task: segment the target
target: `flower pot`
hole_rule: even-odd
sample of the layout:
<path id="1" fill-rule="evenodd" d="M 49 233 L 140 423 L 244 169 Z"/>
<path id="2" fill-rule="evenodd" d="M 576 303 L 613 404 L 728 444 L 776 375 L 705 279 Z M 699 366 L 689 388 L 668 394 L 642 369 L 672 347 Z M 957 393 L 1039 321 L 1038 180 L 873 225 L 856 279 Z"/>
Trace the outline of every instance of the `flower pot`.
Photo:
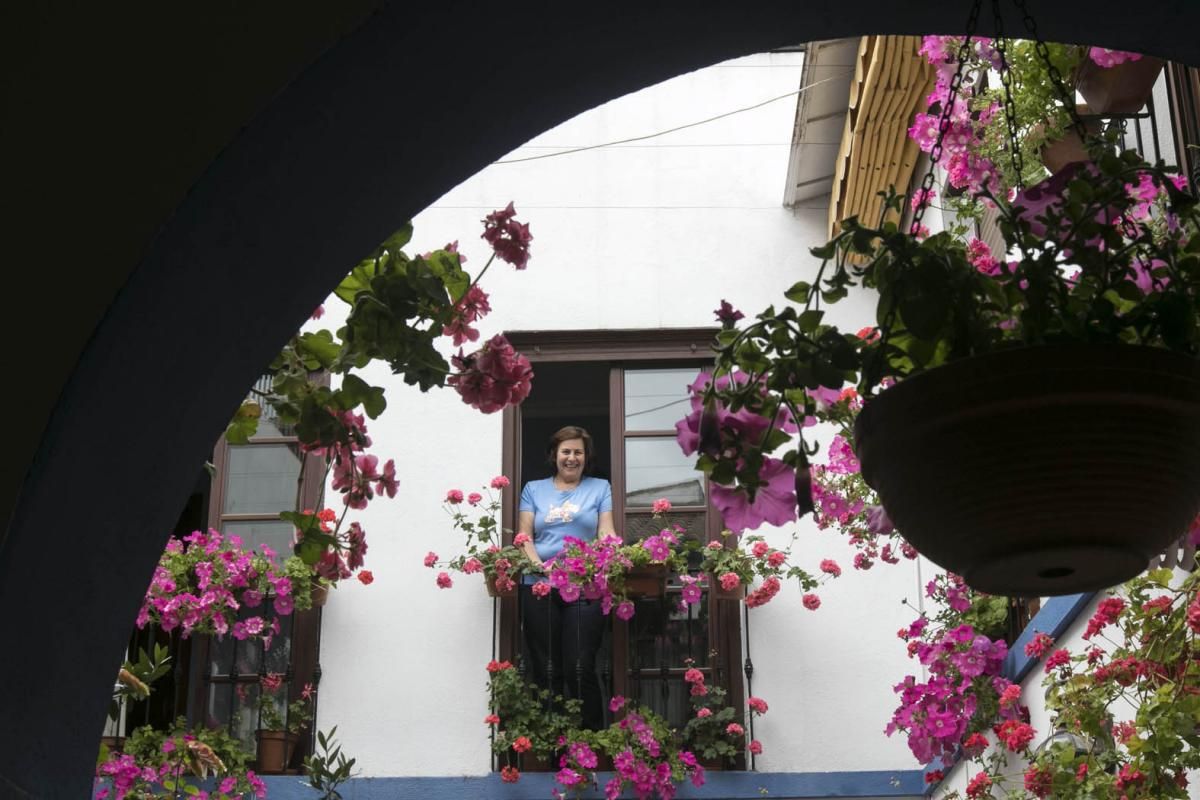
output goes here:
<path id="1" fill-rule="evenodd" d="M 865 482 L 877 491 L 896 528 L 926 557 L 963 577 L 977 591 L 1014 596 L 1059 595 L 1107 588 L 1142 572 L 1153 555 L 1182 534 L 1200 506 L 1200 361 L 1164 350 L 1126 345 L 1065 344 L 1008 350 L 954 362 L 900 382 L 866 403 L 854 430 Z"/>
<path id="2" fill-rule="evenodd" d="M 258 730 L 256 734 L 257 738 L 257 763 L 259 771 L 265 773 L 283 773 L 290 762 L 295 746 L 299 739 L 299 735 L 285 731 Z"/>
<path id="3" fill-rule="evenodd" d="M 1070 164 L 1091 160 L 1085 141 L 1079 134 L 1074 125 L 1069 125 L 1060 138 L 1046 141 L 1040 151 L 1042 163 L 1051 174 L 1059 173 Z M 1088 134 L 1092 136 L 1099 135 L 1101 128 L 1100 120 L 1088 116 L 1093 113 L 1089 106 L 1078 105 L 1077 110 L 1078 115 L 1085 118 L 1084 125 Z"/>
<path id="4" fill-rule="evenodd" d="M 730 600 L 739 601 L 745 598 L 746 592 L 746 584 L 739 583 L 738 587 L 731 591 L 725 591 L 721 586 L 719 579 L 715 574 L 710 573 L 708 577 L 709 590 L 712 596 L 719 600 Z"/>
<path id="5" fill-rule="evenodd" d="M 1144 55 L 1140 60 L 1126 62 L 1107 68 L 1100 67 L 1085 56 L 1075 73 L 1076 87 L 1094 114 L 1128 114 L 1135 113 L 1145 106 L 1152 93 L 1153 87 L 1164 65 L 1163 59 Z"/>
<path id="6" fill-rule="evenodd" d="M 495 578 L 487 578 L 485 575 L 485 586 L 489 597 L 496 598 L 515 596 L 516 590 L 515 585 L 507 590 L 502 590 L 496 587 Z"/>
<path id="7" fill-rule="evenodd" d="M 312 585 L 311 593 L 312 609 L 320 608 L 324 607 L 327 601 L 329 592 L 328 586 L 315 580 Z"/>
<path id="8" fill-rule="evenodd" d="M 651 565 L 634 567 L 625 576 L 625 586 L 629 597 L 660 597 L 664 595 L 669 571 L 665 564 L 649 564 Z"/>

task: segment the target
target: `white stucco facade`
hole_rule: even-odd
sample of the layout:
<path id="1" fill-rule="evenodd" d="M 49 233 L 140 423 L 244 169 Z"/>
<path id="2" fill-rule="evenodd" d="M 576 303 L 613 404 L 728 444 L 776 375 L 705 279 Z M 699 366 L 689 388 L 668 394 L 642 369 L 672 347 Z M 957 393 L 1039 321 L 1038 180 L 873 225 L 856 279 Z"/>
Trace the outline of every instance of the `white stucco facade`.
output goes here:
<path id="1" fill-rule="evenodd" d="M 815 262 L 806 249 L 824 242 L 827 198 L 793 210 L 780 205 L 797 100 L 793 97 L 665 136 L 519 163 L 495 164 L 447 194 L 417 218 L 411 251 L 420 252 L 458 239 L 472 274 L 487 260 L 487 245 L 478 238 L 481 218 L 512 200 L 533 233 L 532 259 L 523 273 L 496 262 L 482 282 L 494 310 L 480 325 L 484 338 L 501 331 L 612 328 L 651 329 L 713 325 L 713 310 L 722 298 L 749 314 L 784 301 L 782 292 L 795 281 L 813 277 Z M 485 664 L 492 654 L 493 612 L 476 576 L 457 577 L 453 589 L 439 590 L 421 560 L 431 550 L 447 558 L 463 546 L 440 505 L 448 488 L 472 490 L 501 472 L 501 418 L 476 413 L 451 390 L 422 394 L 382 371 L 364 376 L 388 389 L 389 409 L 369 426 L 376 455 L 396 459 L 401 491 L 394 500 L 378 500 L 359 516 L 368 533 L 367 566 L 377 578 L 370 587 L 347 581 L 334 592 L 323 614 L 319 727 L 339 726 L 339 737 L 367 776 L 480 775 L 489 770 Z M 920 565 L 912 561 L 856 573 L 850 551 L 834 533 L 821 533 L 807 520 L 769 534 L 782 545 L 799 532 L 795 562 L 814 569 L 822 556 L 838 559 L 846 573 L 820 590 L 823 606 L 814 613 L 801 607 L 799 588 L 790 583 L 769 605 L 751 611 L 748 642 L 754 665 L 753 692 L 770 702 L 770 712 L 755 721 L 755 735 L 765 746 L 756 766 L 767 773 L 917 769 L 901 737 L 888 740 L 881 732 L 896 703 L 891 688 L 912 666 L 894 632 L 913 618 L 900 601 L 920 597 Z M 513 159 L 644 136 L 761 102 L 799 89 L 802 53 L 756 55 L 695 72 L 597 108 L 540 136 L 507 157 Z M 831 318 L 854 328 L 870 321 L 873 305 L 865 299 L 835 307 Z"/>

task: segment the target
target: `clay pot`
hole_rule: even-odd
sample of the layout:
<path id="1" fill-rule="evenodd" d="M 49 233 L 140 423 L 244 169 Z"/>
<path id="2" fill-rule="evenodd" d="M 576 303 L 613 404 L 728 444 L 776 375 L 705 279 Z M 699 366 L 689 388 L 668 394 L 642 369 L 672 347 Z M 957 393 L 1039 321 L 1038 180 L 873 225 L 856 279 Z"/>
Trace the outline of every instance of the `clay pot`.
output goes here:
<path id="1" fill-rule="evenodd" d="M 1165 63 L 1162 59 L 1144 55 L 1140 60 L 1130 61 L 1107 68 L 1101 68 L 1085 56 L 1075 73 L 1076 87 L 1094 114 L 1130 114 L 1138 112 L 1150 99 L 1154 85 Z"/>
<path id="2" fill-rule="evenodd" d="M 282 773 L 287 769 L 299 738 L 298 734 L 285 731 L 258 730 L 256 734 L 257 738 L 257 760 L 258 770 L 263 773 Z"/>
<path id="3" fill-rule="evenodd" d="M 329 589 L 327 585 L 314 580 L 312 584 L 311 596 L 312 606 L 315 609 L 324 607 L 328 599 Z"/>
<path id="4" fill-rule="evenodd" d="M 963 577 L 975 590 L 1011 596 L 1059 595 L 1103 589 L 1135 576 L 1190 524 L 1200 506 L 1200 360 L 1159 349 L 1127 345 L 1064 344 L 1007 350 L 954 362 L 904 380 L 867 402 L 855 425 L 857 448 L 865 481 L 877 491 L 896 528 L 926 557 Z"/>
<path id="5" fill-rule="evenodd" d="M 1057 174 L 1071 164 L 1090 160 L 1090 155 L 1085 142 L 1080 136 L 1074 125 L 1069 125 L 1060 139 L 1046 141 L 1041 150 L 1041 158 L 1044 165 L 1051 174 Z M 1101 130 L 1101 122 L 1095 118 L 1083 121 L 1088 135 L 1098 135 Z M 1089 107 L 1081 105 L 1076 107 L 1078 115 L 1085 117 L 1093 113 Z"/>
<path id="6" fill-rule="evenodd" d="M 485 587 L 489 597 L 496 598 L 510 597 L 516 594 L 516 585 L 506 590 L 502 590 L 496 587 L 495 578 L 485 578 Z"/>

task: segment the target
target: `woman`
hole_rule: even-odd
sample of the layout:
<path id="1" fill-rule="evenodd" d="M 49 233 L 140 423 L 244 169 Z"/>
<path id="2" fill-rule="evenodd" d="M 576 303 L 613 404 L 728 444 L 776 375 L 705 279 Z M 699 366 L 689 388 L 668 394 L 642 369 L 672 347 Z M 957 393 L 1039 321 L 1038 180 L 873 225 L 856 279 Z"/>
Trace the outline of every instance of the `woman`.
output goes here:
<path id="1" fill-rule="evenodd" d="M 611 487 L 606 480 L 583 475 L 592 457 L 592 438 L 584 428 L 568 425 L 551 436 L 548 457 L 555 470 L 553 477 L 528 482 L 522 490 L 517 528 L 531 538 L 523 547 L 531 560 L 538 567 L 560 554 L 566 537 L 587 541 L 614 531 Z M 521 614 L 534 682 L 553 693 L 582 700 L 583 727 L 597 731 L 605 726 L 600 685 L 595 672 L 595 659 L 603 634 L 604 619 L 599 601 L 581 599 L 567 604 L 555 591 L 539 599 L 532 591 L 533 584 L 546 578 L 528 576 L 520 588 Z"/>

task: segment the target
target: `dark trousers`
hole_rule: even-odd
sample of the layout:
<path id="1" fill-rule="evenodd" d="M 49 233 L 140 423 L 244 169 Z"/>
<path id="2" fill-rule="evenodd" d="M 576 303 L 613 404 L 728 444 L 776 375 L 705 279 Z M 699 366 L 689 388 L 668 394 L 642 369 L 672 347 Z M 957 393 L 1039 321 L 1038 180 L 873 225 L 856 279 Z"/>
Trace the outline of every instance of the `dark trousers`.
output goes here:
<path id="1" fill-rule="evenodd" d="M 566 604 L 555 591 L 542 598 L 533 595 L 531 585 L 520 585 L 521 615 L 525 641 L 530 657 L 530 675 L 536 684 L 566 698 L 578 698 L 582 703 L 582 724 L 585 729 L 600 730 L 605 726 L 601 690 L 596 672 L 596 655 L 602 641 L 605 619 L 598 601 L 581 600 Z"/>

